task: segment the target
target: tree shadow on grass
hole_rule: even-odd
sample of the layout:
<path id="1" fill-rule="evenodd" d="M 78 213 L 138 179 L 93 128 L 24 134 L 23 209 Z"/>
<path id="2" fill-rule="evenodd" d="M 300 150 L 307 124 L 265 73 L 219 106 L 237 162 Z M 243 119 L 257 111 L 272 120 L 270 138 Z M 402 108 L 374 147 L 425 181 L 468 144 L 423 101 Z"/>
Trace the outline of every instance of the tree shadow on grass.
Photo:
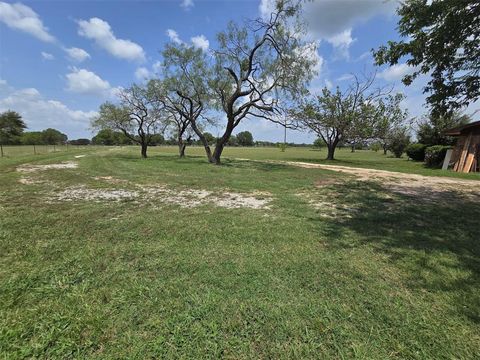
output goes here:
<path id="1" fill-rule="evenodd" d="M 405 285 L 413 289 L 435 293 L 446 293 L 456 300 L 454 305 L 460 312 L 476 322 L 480 322 L 480 242 L 480 202 L 478 196 L 470 196 L 452 191 L 430 192 L 423 190 L 423 196 L 417 192 L 409 195 L 394 193 L 373 183 L 362 183 L 356 186 L 348 183 L 337 185 L 335 189 L 338 195 L 334 200 L 352 209 L 344 214 L 330 219 L 325 229 L 327 238 L 332 239 L 330 246 L 340 248 L 361 246 L 367 244 L 386 254 L 390 261 L 406 273 Z M 357 242 L 349 242 L 352 232 L 357 235 Z"/>

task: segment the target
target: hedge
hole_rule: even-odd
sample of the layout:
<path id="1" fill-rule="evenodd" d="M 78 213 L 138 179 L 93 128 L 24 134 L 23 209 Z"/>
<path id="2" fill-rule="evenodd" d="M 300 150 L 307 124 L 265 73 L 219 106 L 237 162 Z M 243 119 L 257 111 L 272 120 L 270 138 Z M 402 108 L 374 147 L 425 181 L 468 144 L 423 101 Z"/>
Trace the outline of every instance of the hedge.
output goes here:
<path id="1" fill-rule="evenodd" d="M 425 163 L 428 167 L 439 168 L 442 166 L 447 150 L 451 148 L 450 146 L 436 145 L 428 147 L 427 147 L 425 151 Z"/>
<path id="2" fill-rule="evenodd" d="M 408 146 L 407 145 L 406 152 L 408 156 L 408 157 L 415 161 L 424 161 L 425 159 L 425 151 L 427 147 L 426 145 L 419 143 L 415 143 Z"/>

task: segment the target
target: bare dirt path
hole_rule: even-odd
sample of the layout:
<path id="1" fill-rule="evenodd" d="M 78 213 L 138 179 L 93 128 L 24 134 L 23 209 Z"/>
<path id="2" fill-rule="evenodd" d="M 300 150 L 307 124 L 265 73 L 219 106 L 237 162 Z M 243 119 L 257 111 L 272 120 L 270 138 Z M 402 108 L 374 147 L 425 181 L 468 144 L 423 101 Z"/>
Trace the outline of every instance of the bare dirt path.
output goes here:
<path id="1" fill-rule="evenodd" d="M 414 196 L 421 195 L 425 197 L 433 197 L 444 196 L 448 193 L 459 193 L 472 196 L 480 200 L 480 181 L 445 177 L 419 175 L 382 170 L 341 166 L 337 165 L 319 164 L 305 162 L 283 161 L 277 161 L 274 163 L 280 163 L 305 168 L 313 168 L 335 171 L 351 175 L 362 181 L 371 181 L 378 182 L 387 189 L 400 193 Z"/>

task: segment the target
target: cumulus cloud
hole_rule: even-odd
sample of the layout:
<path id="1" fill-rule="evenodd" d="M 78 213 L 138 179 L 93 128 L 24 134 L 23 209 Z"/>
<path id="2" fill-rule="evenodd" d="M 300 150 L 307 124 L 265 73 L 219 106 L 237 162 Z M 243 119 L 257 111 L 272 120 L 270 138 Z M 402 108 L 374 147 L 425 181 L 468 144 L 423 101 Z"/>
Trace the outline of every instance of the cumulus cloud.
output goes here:
<path id="1" fill-rule="evenodd" d="M 181 0 L 180 6 L 186 10 L 190 10 L 193 6 L 194 8 L 194 1 L 192 0 Z"/>
<path id="2" fill-rule="evenodd" d="M 20 112 L 27 125 L 30 130 L 41 130 L 50 127 L 56 128 L 68 134 L 84 132 L 88 127 L 91 118 L 98 114 L 94 111 L 73 110 L 58 100 L 45 99 L 36 88 L 28 88 L 16 90 L 9 86 L 5 81 L 1 81 L 2 93 L 5 92 L 5 97 L 0 98 L 0 111 L 5 111 L 9 109 L 14 109 Z"/>
<path id="3" fill-rule="evenodd" d="M 207 38 L 203 35 L 199 35 L 191 38 L 191 41 L 194 47 L 197 48 L 202 49 L 204 52 L 208 51 L 209 47 L 209 42 Z"/>
<path id="4" fill-rule="evenodd" d="M 167 29 L 166 33 L 170 40 L 175 43 L 178 44 L 183 44 L 183 42 L 180 38 L 178 34 L 175 30 L 171 29 Z"/>
<path id="5" fill-rule="evenodd" d="M 42 21 L 38 15 L 29 7 L 20 3 L 11 4 L 4 2 L 0 2 L 0 21 L 4 23 L 10 28 L 22 31 L 31 35 L 45 42 L 55 42 L 55 37 L 51 35 L 46 27 L 44 26 Z"/>
<path id="6" fill-rule="evenodd" d="M 67 54 L 68 58 L 73 61 L 79 63 L 84 61 L 87 59 L 91 58 L 90 54 L 84 50 L 80 48 L 73 47 L 71 48 L 65 48 L 64 50 Z"/>
<path id="7" fill-rule="evenodd" d="M 129 40 L 119 39 L 115 36 L 108 22 L 95 17 L 88 20 L 79 20 L 78 23 L 79 27 L 78 34 L 86 38 L 94 40 L 96 44 L 117 58 L 133 61 L 145 61 L 145 53 L 142 47 L 136 43 Z"/>
<path id="8" fill-rule="evenodd" d="M 357 25 L 363 23 L 376 16 L 389 16 L 393 14 L 398 1 L 390 0 L 319 0 L 314 0 L 305 4 L 305 19 L 311 36 L 316 39 L 322 39 L 327 41 L 334 47 L 337 52 L 337 56 L 348 57 L 348 50 L 350 46 L 355 40 L 351 36 L 353 28 Z M 268 17 L 275 8 L 275 0 L 261 0 L 259 7 L 259 11 L 262 17 Z"/>
<path id="9" fill-rule="evenodd" d="M 353 31 L 351 29 L 347 29 L 347 30 L 332 36 L 326 39 L 335 49 L 337 56 L 342 58 L 349 59 L 349 49 L 351 44 L 356 40 L 352 38 L 351 32 Z"/>
<path id="10" fill-rule="evenodd" d="M 72 72 L 66 75 L 67 83 L 67 90 L 71 92 L 82 94 L 105 95 L 111 91 L 112 89 L 108 81 L 104 80 L 97 75 L 93 72 L 83 69 L 72 68 Z"/>
<path id="11" fill-rule="evenodd" d="M 51 54 L 43 51 L 42 50 L 41 55 L 44 60 L 53 60 L 55 59 L 54 55 Z"/>
<path id="12" fill-rule="evenodd" d="M 152 75 L 150 71 L 145 67 L 140 67 L 136 69 L 135 74 L 136 79 L 140 81 L 144 81 L 150 78 L 151 78 Z"/>
<path id="13" fill-rule="evenodd" d="M 378 77 L 387 81 L 397 81 L 401 80 L 404 76 L 415 71 L 415 68 L 414 68 L 404 63 L 400 64 L 396 64 L 387 68 L 379 73 Z"/>

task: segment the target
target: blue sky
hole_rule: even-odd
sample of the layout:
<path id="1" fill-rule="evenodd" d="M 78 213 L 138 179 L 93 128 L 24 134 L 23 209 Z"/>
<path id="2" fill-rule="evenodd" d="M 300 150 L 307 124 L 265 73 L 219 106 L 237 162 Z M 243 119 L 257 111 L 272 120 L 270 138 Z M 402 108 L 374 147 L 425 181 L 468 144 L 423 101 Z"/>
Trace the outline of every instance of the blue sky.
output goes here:
<path id="1" fill-rule="evenodd" d="M 272 0 L 237 0 L 213 1 L 205 0 L 91 1 L 26 1 L 20 2 L 0 1 L 0 111 L 11 109 L 22 114 L 30 130 L 38 130 L 50 127 L 58 128 L 71 138 L 92 137 L 88 122 L 103 101 L 114 99 L 115 89 L 152 76 L 161 57 L 160 52 L 165 43 L 172 41 L 182 41 L 209 51 L 215 47 L 215 34 L 225 28 L 228 21 L 241 21 L 246 18 L 254 18 L 267 13 Z M 313 91 L 324 86 L 345 86 L 348 82 L 348 74 L 374 70 L 370 50 L 398 37 L 395 30 L 398 19 L 394 11 L 396 1 L 374 0 L 316 0 L 308 6 L 309 38 L 316 43 L 319 73 L 311 85 Z M 399 81 L 409 70 L 406 65 L 401 64 L 391 68 L 378 68 L 378 84 L 396 83 L 396 89 L 408 97 L 404 103 L 414 117 L 425 112 L 421 90 L 422 81 L 406 89 Z M 281 141 L 284 131 L 276 125 L 258 120 L 247 120 L 237 130 L 251 130 L 257 140 Z M 289 132 L 289 141 L 312 142 L 313 135 L 297 132 Z M 218 134 L 221 129 L 212 128 L 211 133 Z"/>

